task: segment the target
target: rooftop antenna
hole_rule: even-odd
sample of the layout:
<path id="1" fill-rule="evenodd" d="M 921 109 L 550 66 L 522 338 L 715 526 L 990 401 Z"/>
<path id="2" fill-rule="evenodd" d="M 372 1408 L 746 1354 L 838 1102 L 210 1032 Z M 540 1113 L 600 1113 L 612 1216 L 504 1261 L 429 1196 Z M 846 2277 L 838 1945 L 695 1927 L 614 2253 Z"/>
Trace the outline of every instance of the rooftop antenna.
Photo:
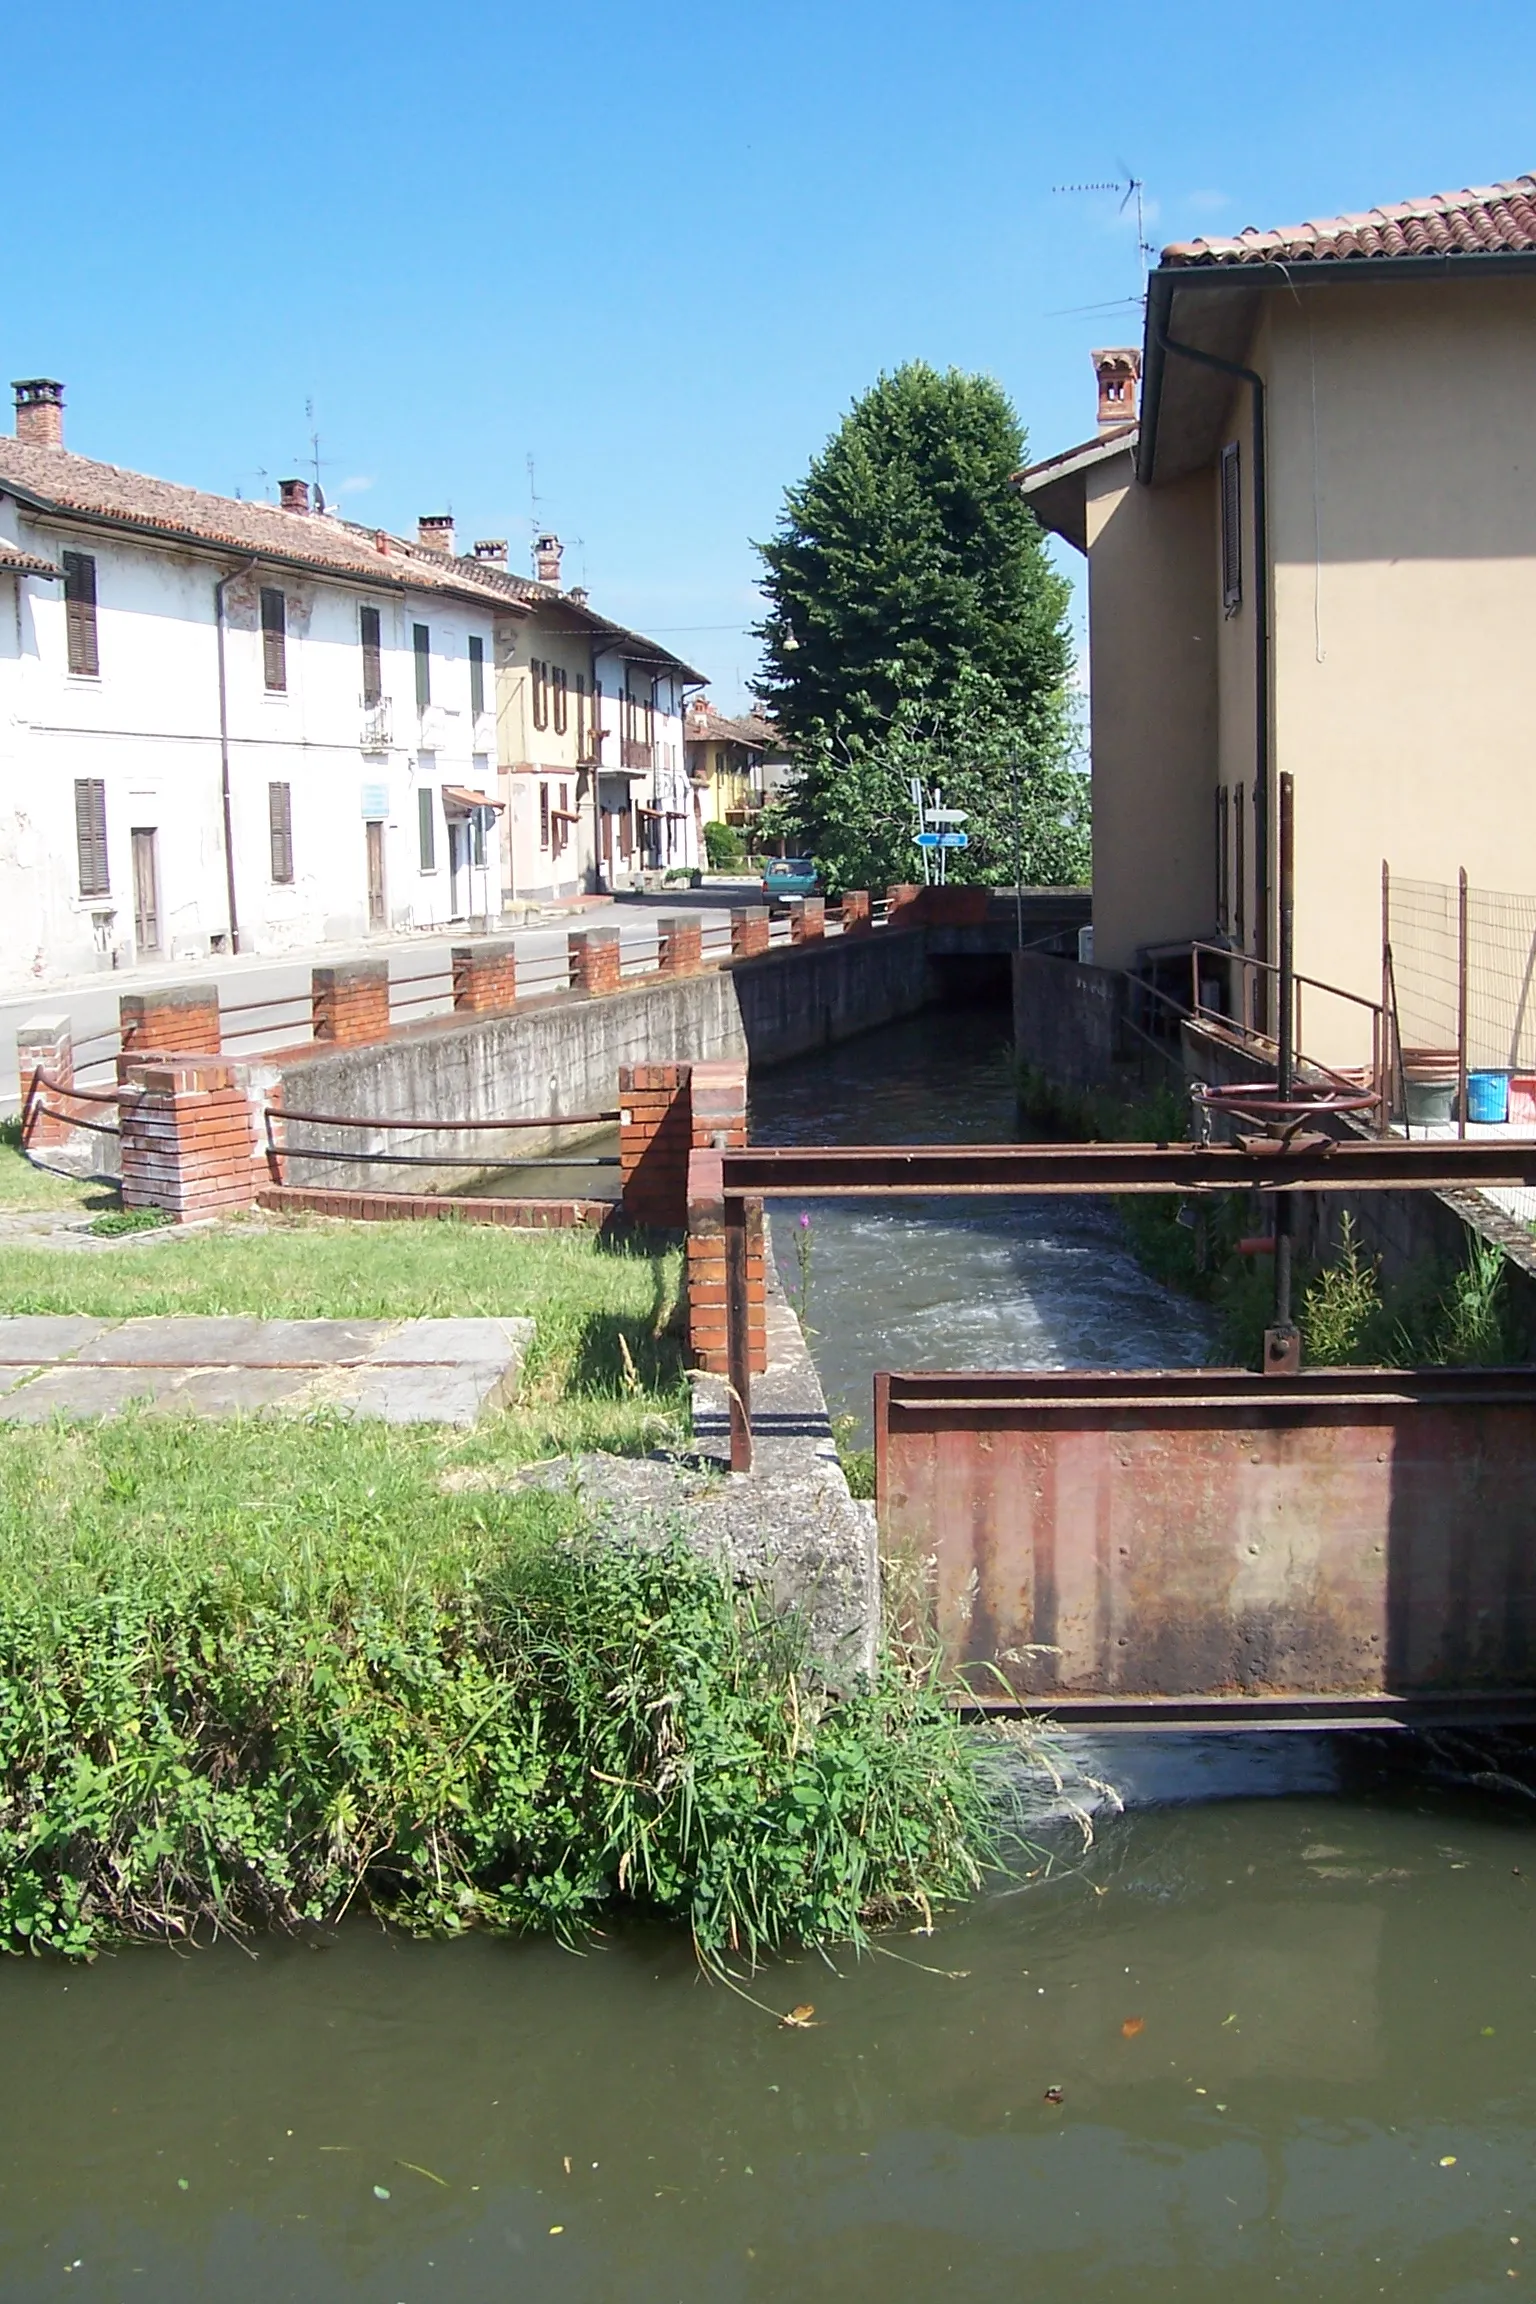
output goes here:
<path id="1" fill-rule="evenodd" d="M 326 508 L 321 479 L 320 437 L 315 421 L 314 401 L 310 396 L 305 403 L 305 415 L 309 430 L 311 468 L 313 473 L 314 509 L 322 513 Z"/>
<path id="2" fill-rule="evenodd" d="M 1134 202 L 1136 220 L 1137 290 L 1135 301 L 1144 303 L 1148 265 L 1157 252 L 1146 239 L 1145 220 L 1145 183 L 1122 160 L 1119 164 L 1121 172 L 1115 180 L 1099 180 L 1052 186 L 1053 194 L 1081 194 L 1111 192 L 1121 194 L 1118 212 L 1122 217 Z M 1102 307 L 1083 307 L 1084 311 Z"/>
<path id="3" fill-rule="evenodd" d="M 536 541 L 541 529 L 540 509 L 541 501 L 536 488 L 536 469 L 534 455 L 530 451 L 526 457 L 530 512 L 530 557 L 533 557 Z"/>

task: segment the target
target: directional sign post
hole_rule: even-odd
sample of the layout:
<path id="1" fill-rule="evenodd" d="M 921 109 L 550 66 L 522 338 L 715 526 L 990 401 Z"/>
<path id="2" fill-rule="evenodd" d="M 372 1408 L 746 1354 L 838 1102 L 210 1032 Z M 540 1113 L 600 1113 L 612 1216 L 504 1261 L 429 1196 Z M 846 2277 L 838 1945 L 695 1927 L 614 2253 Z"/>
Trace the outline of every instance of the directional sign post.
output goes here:
<path id="1" fill-rule="evenodd" d="M 951 831 L 936 835 L 935 844 L 944 849 L 964 849 L 968 847 L 968 833 Z"/>

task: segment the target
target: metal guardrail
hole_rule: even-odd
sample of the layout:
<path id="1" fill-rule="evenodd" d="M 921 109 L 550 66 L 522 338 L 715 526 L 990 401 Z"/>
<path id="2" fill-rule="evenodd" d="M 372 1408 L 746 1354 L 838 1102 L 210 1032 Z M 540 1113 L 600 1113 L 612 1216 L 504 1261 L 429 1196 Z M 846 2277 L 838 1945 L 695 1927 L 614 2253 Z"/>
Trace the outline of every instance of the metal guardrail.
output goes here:
<path id="1" fill-rule="evenodd" d="M 491 1169 L 536 1168 L 618 1168 L 619 1155 L 575 1154 L 554 1150 L 531 1156 L 500 1155 L 480 1156 L 375 1151 L 296 1145 L 278 1139 L 276 1129 L 290 1124 L 384 1132 L 399 1131 L 426 1135 L 604 1126 L 619 1121 L 619 1110 L 531 1117 L 452 1120 L 305 1113 L 267 1105 L 263 1112 L 266 1157 L 273 1183 L 284 1185 L 283 1163 L 289 1159 L 330 1163 L 458 1168 L 481 1172 Z"/>

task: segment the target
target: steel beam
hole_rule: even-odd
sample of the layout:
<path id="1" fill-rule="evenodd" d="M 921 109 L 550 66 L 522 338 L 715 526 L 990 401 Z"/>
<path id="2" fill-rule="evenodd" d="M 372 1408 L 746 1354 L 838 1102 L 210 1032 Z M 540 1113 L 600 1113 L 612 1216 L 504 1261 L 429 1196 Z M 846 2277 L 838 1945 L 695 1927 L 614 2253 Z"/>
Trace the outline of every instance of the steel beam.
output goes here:
<path id="1" fill-rule="evenodd" d="M 1287 1151 L 1231 1145 L 1135 1144 L 793 1148 L 750 1147 L 723 1153 L 724 1192 L 755 1197 L 814 1197 L 915 1195 L 1192 1194 L 1250 1190 L 1345 1192 L 1536 1186 L 1536 1137 L 1525 1140 L 1333 1140 L 1299 1144 Z"/>

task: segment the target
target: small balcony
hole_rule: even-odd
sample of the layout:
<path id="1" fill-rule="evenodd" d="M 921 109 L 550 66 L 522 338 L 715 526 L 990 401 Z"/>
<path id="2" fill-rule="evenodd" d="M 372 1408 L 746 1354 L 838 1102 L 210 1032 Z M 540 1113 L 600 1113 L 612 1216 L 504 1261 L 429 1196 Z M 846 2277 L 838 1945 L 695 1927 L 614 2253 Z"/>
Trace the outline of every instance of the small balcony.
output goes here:
<path id="1" fill-rule="evenodd" d="M 654 766 L 654 746 L 637 740 L 625 739 L 621 747 L 621 765 L 626 772 L 650 774 Z"/>
<path id="2" fill-rule="evenodd" d="M 387 752 L 393 744 L 392 715 L 390 700 L 383 699 L 373 704 L 363 706 L 360 739 L 360 749 L 365 753 Z"/>

